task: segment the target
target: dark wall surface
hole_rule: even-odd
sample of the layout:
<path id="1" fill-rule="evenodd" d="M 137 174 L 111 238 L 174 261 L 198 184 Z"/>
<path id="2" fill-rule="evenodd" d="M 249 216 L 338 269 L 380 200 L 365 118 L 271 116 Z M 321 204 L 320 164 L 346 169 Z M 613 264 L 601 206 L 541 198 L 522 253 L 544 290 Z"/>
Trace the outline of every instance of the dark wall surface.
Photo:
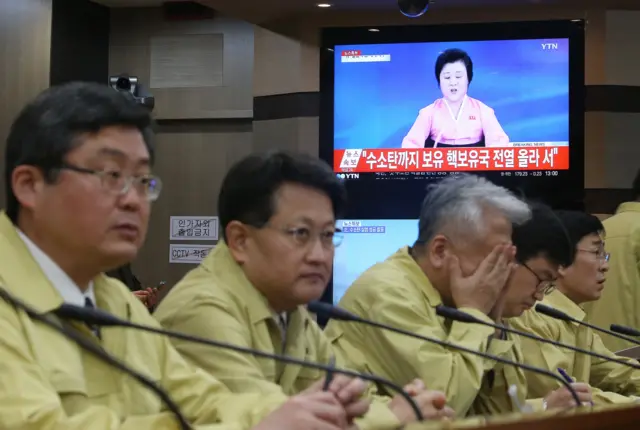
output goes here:
<path id="1" fill-rule="evenodd" d="M 106 7 L 87 0 L 52 0 L 51 57 L 50 80 L 51 86 L 71 81 L 92 81 L 107 84 L 108 76 L 109 53 L 110 9 Z"/>

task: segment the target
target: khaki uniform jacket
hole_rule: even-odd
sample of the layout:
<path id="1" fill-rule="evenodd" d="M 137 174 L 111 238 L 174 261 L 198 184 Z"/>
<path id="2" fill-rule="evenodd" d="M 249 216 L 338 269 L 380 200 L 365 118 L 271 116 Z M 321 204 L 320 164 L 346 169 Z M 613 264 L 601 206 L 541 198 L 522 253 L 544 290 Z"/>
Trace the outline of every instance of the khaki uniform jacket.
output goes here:
<path id="1" fill-rule="evenodd" d="M 628 403 L 636 400 L 632 396 L 640 395 L 640 372 L 629 367 L 539 342 L 523 338 L 524 361 L 528 364 L 557 372 L 557 368 L 562 368 L 577 381 L 590 384 L 593 388 L 594 404 Z M 599 335 L 589 328 L 578 324 L 557 320 L 539 313 L 534 310 L 528 310 L 520 317 L 509 320 L 514 328 L 532 333 L 544 338 L 553 340 L 608 356 L 615 357 L 613 353 L 605 347 Z M 585 320 L 585 311 L 556 289 L 541 302 L 559 310 L 578 320 Z M 560 387 L 560 383 L 546 376 L 528 373 L 529 396 L 543 396 Z M 622 357 L 617 357 L 624 360 L 632 361 Z"/>
<path id="2" fill-rule="evenodd" d="M 60 334 L 37 322 L 0 300 L 0 428 L 10 430 L 134 430 L 179 429 L 177 423 L 155 394 L 130 377 L 91 356 Z M 188 365 L 164 337 L 126 328 L 102 328 L 101 341 L 86 325 L 73 324 L 104 350 L 155 381 L 166 390 L 188 419 L 199 429 L 233 430 L 248 429 L 287 399 L 278 394 L 258 396 L 233 394 L 213 377 Z M 50 311 L 62 305 L 62 298 L 43 273 L 10 221 L 3 212 L 0 216 L 0 285 L 13 295 L 42 312 Z M 120 318 L 144 325 L 159 326 L 141 303 L 119 282 L 101 274 L 93 280 L 97 307 Z"/>
<path id="3" fill-rule="evenodd" d="M 611 254 L 605 287 L 599 300 L 585 305 L 584 308 L 591 323 L 607 328 L 612 324 L 617 324 L 640 329 L 640 202 L 628 202 L 620 205 L 615 215 L 603 222 L 606 236 L 606 250 Z M 603 344 L 611 351 L 617 351 L 635 346 L 629 342 L 610 336 L 602 337 Z"/>
<path id="4" fill-rule="evenodd" d="M 458 417 L 462 417 L 471 412 L 488 413 L 513 411 L 513 406 L 504 387 L 524 382 L 524 378 L 519 370 L 496 368 L 495 362 L 417 339 L 361 324 L 331 320 L 326 329 L 326 333 L 336 349 L 351 362 L 358 364 L 357 370 L 377 374 L 402 385 L 416 378 L 422 379 L 429 388 L 445 392 L 450 406 L 456 411 Z M 447 321 L 437 316 L 435 307 L 443 303 L 440 295 L 408 252 L 408 248 L 403 248 L 383 262 L 377 264 L 366 271 L 350 286 L 341 300 L 339 306 L 364 318 L 476 350 L 511 358 L 518 354 L 512 340 L 491 339 L 496 331 L 487 326 Z M 486 316 L 475 309 L 459 309 L 485 321 L 492 321 Z M 485 396 L 480 397 L 474 405 L 484 383 L 493 384 L 485 387 Z M 519 392 L 523 404 L 526 394 L 521 388 Z"/>
<path id="5" fill-rule="evenodd" d="M 161 303 L 154 315 L 164 328 L 275 354 L 282 354 L 302 360 L 328 364 L 334 352 L 322 331 L 303 306 L 288 314 L 286 331 L 278 325 L 278 317 L 270 308 L 264 296 L 249 282 L 223 242 L 219 242 L 199 267 L 193 270 L 178 283 Z M 193 364 L 201 368 L 221 381 L 234 392 L 249 392 L 267 395 L 271 393 L 293 395 L 299 393 L 325 377 L 321 371 L 239 353 L 221 348 L 214 348 L 174 339 L 174 344 L 178 351 Z M 387 399 L 376 399 L 366 417 L 358 421 L 360 430 L 375 429 L 391 429 L 400 426 L 399 421 L 386 405 Z M 337 367 L 344 367 L 345 363 L 338 356 Z"/>

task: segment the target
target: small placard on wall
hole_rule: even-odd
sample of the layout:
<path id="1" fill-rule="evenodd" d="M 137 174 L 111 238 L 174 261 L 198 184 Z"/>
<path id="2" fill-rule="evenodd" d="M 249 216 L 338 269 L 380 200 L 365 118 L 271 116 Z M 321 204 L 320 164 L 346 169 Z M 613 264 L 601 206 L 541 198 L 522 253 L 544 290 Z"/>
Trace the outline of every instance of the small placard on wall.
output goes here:
<path id="1" fill-rule="evenodd" d="M 196 245 L 174 244 L 170 244 L 170 263 L 189 264 L 200 264 L 204 258 L 206 258 L 209 253 L 214 247 L 214 245 Z"/>
<path id="2" fill-rule="evenodd" d="M 218 241 L 218 217 L 212 216 L 170 216 L 170 240 L 174 241 L 181 240 L 197 241 L 201 240 L 206 241 Z"/>
<path id="3" fill-rule="evenodd" d="M 224 34 L 190 34 L 156 37 L 150 37 L 150 89 L 196 88 L 217 87 L 224 86 Z"/>

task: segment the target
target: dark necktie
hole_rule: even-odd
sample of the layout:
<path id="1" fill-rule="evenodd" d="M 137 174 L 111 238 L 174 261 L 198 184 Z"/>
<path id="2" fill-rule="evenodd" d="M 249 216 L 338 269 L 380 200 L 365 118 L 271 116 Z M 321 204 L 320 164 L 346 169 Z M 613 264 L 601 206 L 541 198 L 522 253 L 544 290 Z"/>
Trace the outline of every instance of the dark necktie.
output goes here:
<path id="1" fill-rule="evenodd" d="M 282 339 L 281 347 L 282 349 L 282 353 L 284 353 L 286 349 L 287 337 L 288 322 L 286 316 L 282 314 L 278 314 L 277 319 L 278 326 L 280 330 Z"/>
<path id="2" fill-rule="evenodd" d="M 95 325 L 87 324 L 88 326 L 91 330 L 97 337 L 101 339 L 101 336 L 100 327 Z M 85 303 L 84 307 L 90 309 L 94 310 L 95 306 L 91 299 L 89 297 L 85 297 Z"/>

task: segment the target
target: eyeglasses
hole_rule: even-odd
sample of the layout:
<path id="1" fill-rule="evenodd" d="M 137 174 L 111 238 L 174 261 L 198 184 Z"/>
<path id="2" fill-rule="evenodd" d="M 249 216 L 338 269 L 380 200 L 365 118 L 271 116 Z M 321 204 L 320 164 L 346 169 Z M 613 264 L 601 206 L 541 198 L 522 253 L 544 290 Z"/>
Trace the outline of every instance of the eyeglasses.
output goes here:
<path id="1" fill-rule="evenodd" d="M 610 258 L 610 253 L 607 252 L 603 249 L 605 248 L 601 248 L 597 250 L 578 249 L 578 251 L 590 253 L 595 255 L 598 260 L 608 262 Z"/>
<path id="2" fill-rule="evenodd" d="M 341 245 L 344 235 L 340 229 L 320 231 L 315 231 L 306 227 L 302 227 L 300 228 L 281 229 L 275 228 L 275 229 L 287 235 L 298 247 L 305 247 L 314 242 L 315 239 L 319 239 L 323 247 L 327 249 L 332 249 Z"/>
<path id="3" fill-rule="evenodd" d="M 548 295 L 552 293 L 556 289 L 555 280 L 545 280 L 541 278 L 538 274 L 525 263 L 519 263 L 535 276 L 538 281 L 537 290 L 543 292 L 544 295 Z"/>
<path id="4" fill-rule="evenodd" d="M 101 171 L 75 166 L 71 164 L 65 163 L 58 168 L 84 174 L 88 174 L 96 176 L 100 179 L 102 187 L 108 191 L 118 195 L 125 195 L 132 187 L 146 197 L 148 201 L 155 201 L 159 197 L 162 187 L 162 183 L 159 177 L 152 175 L 126 176 L 117 171 Z"/>

